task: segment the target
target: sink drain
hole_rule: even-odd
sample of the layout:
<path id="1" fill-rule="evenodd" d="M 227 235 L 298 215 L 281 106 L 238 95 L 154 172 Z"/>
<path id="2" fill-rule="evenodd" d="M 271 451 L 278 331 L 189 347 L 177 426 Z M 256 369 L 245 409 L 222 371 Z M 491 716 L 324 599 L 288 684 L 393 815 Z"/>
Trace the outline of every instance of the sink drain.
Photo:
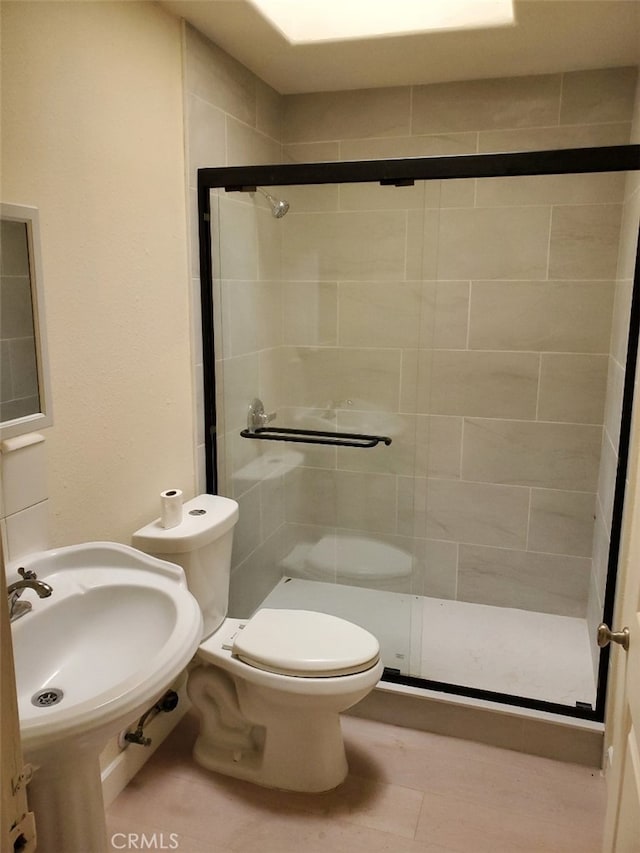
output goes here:
<path id="1" fill-rule="evenodd" d="M 57 688 L 49 688 L 36 692 L 31 698 L 31 703 L 38 707 L 48 707 L 59 703 L 62 699 L 64 694 L 62 690 Z"/>

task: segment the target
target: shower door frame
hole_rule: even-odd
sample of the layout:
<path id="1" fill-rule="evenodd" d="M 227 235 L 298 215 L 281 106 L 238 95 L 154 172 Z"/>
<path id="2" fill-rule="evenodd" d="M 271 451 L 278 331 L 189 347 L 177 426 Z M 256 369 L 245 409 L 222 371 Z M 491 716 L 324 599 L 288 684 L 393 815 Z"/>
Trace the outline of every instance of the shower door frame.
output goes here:
<path id="1" fill-rule="evenodd" d="M 580 174 L 640 170 L 640 144 L 603 147 L 413 158 L 223 167 L 198 169 L 198 221 L 202 315 L 206 490 L 214 495 L 217 489 L 216 390 L 214 339 L 213 260 L 211 229 L 211 190 L 222 189 L 228 192 L 251 192 L 258 186 L 275 186 L 374 182 L 386 185 L 407 186 L 418 180 L 440 180 L 543 175 Z M 640 238 L 637 243 L 630 312 L 618 456 L 603 612 L 603 621 L 610 625 L 613 617 L 624 505 L 640 327 Z M 604 721 L 610 650 L 608 646 L 600 650 L 595 707 L 578 707 L 405 675 L 385 670 L 383 681 L 598 722 Z"/>

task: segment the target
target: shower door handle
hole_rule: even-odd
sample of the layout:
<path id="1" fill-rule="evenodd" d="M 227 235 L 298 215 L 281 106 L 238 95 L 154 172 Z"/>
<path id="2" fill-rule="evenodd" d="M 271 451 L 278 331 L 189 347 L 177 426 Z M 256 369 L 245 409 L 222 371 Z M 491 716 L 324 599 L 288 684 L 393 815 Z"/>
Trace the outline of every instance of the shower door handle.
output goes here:
<path id="1" fill-rule="evenodd" d="M 597 643 L 599 647 L 604 648 L 611 642 L 621 645 L 626 652 L 629 648 L 629 630 L 626 626 L 620 632 L 613 632 L 605 623 L 601 623 L 598 627 L 597 632 Z"/>

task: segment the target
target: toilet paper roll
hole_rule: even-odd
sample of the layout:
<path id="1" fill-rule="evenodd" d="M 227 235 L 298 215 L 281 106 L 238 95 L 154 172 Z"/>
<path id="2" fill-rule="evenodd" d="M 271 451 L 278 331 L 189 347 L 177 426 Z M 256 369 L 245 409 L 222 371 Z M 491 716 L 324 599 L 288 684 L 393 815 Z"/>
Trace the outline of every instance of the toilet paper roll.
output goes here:
<path id="1" fill-rule="evenodd" d="M 182 520 L 182 514 L 183 494 L 181 490 L 177 489 L 170 489 L 160 493 L 161 507 L 160 523 L 163 528 L 171 528 L 180 524 Z"/>

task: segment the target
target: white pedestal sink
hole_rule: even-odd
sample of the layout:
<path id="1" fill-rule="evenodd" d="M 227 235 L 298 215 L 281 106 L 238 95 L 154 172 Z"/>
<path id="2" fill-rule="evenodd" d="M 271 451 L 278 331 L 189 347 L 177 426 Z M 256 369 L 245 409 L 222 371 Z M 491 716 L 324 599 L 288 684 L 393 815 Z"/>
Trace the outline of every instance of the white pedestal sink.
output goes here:
<path id="1" fill-rule="evenodd" d="M 53 588 L 51 597 L 40 599 L 27 589 L 22 597 L 33 602 L 33 609 L 12 623 L 21 736 L 25 759 L 35 770 L 29 789 L 29 805 L 35 813 L 39 853 L 102 853 L 108 849 L 98 756 L 110 738 L 133 722 L 160 697 L 193 656 L 201 639 L 202 627 L 200 608 L 187 589 L 182 569 L 121 544 L 98 542 L 39 552 L 7 566 L 7 582 L 15 581 L 19 565 L 33 571 Z"/>

